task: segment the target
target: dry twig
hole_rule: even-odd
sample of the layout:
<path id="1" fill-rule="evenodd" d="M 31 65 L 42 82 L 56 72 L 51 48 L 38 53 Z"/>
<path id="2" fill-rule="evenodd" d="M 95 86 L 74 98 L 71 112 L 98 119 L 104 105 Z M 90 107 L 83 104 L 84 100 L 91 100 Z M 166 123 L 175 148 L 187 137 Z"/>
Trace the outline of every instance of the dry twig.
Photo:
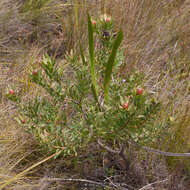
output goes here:
<path id="1" fill-rule="evenodd" d="M 146 190 L 146 189 L 151 187 L 156 184 L 163 183 L 164 183 L 169 180 L 167 179 L 159 181 L 152 183 L 151 183 L 139 189 L 140 190 Z"/>
<path id="2" fill-rule="evenodd" d="M 164 156 L 181 157 L 190 157 L 190 153 L 175 153 L 162 151 L 155 149 L 145 146 L 142 146 L 135 142 L 131 140 L 128 141 L 128 142 L 133 145 L 139 148 L 141 148 L 149 152 L 154 152 L 152 153 L 158 154 Z"/>
<path id="3" fill-rule="evenodd" d="M 60 178 L 46 178 L 43 180 L 52 181 L 65 181 L 76 182 L 80 182 L 93 184 L 97 186 L 106 187 L 110 186 L 112 187 L 116 187 L 122 190 L 128 190 L 128 189 L 121 187 L 118 185 L 116 185 L 112 183 L 108 184 L 109 183 L 103 183 L 90 180 L 84 179 L 76 179 L 68 178 L 70 179 Z"/>

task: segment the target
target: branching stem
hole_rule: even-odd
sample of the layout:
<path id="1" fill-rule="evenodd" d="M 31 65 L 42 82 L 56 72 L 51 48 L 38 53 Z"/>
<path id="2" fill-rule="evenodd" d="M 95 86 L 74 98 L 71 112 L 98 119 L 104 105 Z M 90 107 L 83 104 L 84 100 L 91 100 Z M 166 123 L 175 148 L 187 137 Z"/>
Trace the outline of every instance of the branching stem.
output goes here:
<path id="1" fill-rule="evenodd" d="M 138 148 L 141 148 L 149 152 L 154 152 L 152 153 L 158 154 L 164 156 L 181 157 L 190 157 L 190 153 L 175 153 L 162 151 L 155 149 L 145 146 L 142 146 L 135 142 L 131 140 L 128 141 L 128 142 Z"/>

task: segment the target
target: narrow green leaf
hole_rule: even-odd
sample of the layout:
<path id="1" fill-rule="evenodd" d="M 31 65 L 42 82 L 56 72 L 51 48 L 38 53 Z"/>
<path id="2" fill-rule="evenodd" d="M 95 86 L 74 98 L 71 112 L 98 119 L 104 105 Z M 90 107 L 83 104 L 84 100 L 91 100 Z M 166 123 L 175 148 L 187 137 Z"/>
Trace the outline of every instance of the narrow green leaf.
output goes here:
<path id="1" fill-rule="evenodd" d="M 114 63 L 117 51 L 123 39 L 123 34 L 122 30 L 120 30 L 115 41 L 114 42 L 111 54 L 110 55 L 108 61 L 106 65 L 105 73 L 104 84 L 104 98 L 106 103 L 108 103 L 108 95 L 109 87 L 112 71 L 113 71 Z"/>
<path id="2" fill-rule="evenodd" d="M 91 74 L 92 84 L 94 88 L 96 96 L 97 98 L 98 92 L 98 86 L 96 80 L 95 68 L 94 61 L 94 47 L 93 32 L 93 28 L 91 23 L 91 19 L 89 15 L 88 16 L 88 33 L 89 47 L 90 63 L 90 70 Z"/>
<path id="3" fill-rule="evenodd" d="M 83 65 L 87 65 L 86 61 L 85 60 L 83 49 L 81 44 L 79 40 L 80 53 L 83 64 Z"/>
<path id="4" fill-rule="evenodd" d="M 98 98 L 95 91 L 93 84 L 91 87 L 94 98 L 96 102 L 98 102 Z"/>

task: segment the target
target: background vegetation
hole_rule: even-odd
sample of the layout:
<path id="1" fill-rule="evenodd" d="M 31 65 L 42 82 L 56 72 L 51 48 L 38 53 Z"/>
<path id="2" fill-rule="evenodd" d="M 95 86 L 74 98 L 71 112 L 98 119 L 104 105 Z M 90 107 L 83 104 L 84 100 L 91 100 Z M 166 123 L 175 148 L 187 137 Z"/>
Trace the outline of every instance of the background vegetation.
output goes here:
<path id="1" fill-rule="evenodd" d="M 189 54 L 190 42 L 190 24 L 189 0 L 170 0 L 166 1 L 156 0 L 109 0 L 91 1 L 85 0 L 81 1 L 77 0 L 70 1 L 60 0 L 0 0 L 0 102 L 0 188 L 12 189 L 84 189 L 87 182 L 63 181 L 63 179 L 86 179 L 101 183 L 106 182 L 107 189 L 119 189 L 119 185 L 125 183 L 125 188 L 132 189 L 150 189 L 149 183 L 160 182 L 152 185 L 151 189 L 166 189 L 177 190 L 189 189 L 189 163 L 189 158 L 181 157 L 164 157 L 136 148 L 132 144 L 128 146 L 127 154 L 129 161 L 127 168 L 118 155 L 106 152 L 94 142 L 85 151 L 81 149 L 78 157 L 66 158 L 62 156 L 56 159 L 52 158 L 56 156 L 41 150 L 35 138 L 24 130 L 21 123 L 17 123 L 18 113 L 17 106 L 6 98 L 7 89 L 13 88 L 18 90 L 24 98 L 31 98 L 40 93 L 45 95 L 45 92 L 29 80 L 29 74 L 34 68 L 39 69 L 42 55 L 47 52 L 60 66 L 64 66 L 68 57 L 71 63 L 80 53 L 79 39 L 88 59 L 88 32 L 87 11 L 95 19 L 105 13 L 113 18 L 114 26 L 114 32 L 118 32 L 121 27 L 124 34 L 122 45 L 124 56 L 123 68 L 117 71 L 120 78 L 128 78 L 136 70 L 144 74 L 144 87 L 154 95 L 155 99 L 162 103 L 161 110 L 153 126 L 165 125 L 169 122 L 171 126 L 161 138 L 149 145 L 153 148 L 169 152 L 189 152 L 190 144 L 189 137 L 190 115 L 190 73 Z M 102 189 L 92 183 L 87 189 Z M 97 40 L 95 48 L 99 49 L 100 45 Z"/>

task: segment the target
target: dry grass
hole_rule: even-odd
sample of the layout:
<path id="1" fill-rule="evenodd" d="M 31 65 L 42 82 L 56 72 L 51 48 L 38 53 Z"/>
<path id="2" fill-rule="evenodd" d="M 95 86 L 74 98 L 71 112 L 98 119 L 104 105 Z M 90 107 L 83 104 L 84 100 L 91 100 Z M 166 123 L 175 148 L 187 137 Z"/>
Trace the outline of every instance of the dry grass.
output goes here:
<path id="1" fill-rule="evenodd" d="M 77 52 L 78 48 L 77 43 L 79 38 L 85 47 L 87 44 L 86 21 L 86 12 L 87 10 L 95 17 L 105 11 L 112 16 L 116 24 L 116 30 L 122 27 L 125 35 L 124 43 L 126 59 L 126 69 L 122 71 L 122 75 L 127 75 L 133 68 L 137 68 L 145 73 L 146 79 L 146 85 L 163 103 L 163 109 L 158 121 L 165 123 L 171 116 L 174 120 L 171 132 L 171 136 L 165 138 L 164 142 L 154 146 L 161 149 L 173 152 L 188 152 L 190 147 L 189 135 L 190 119 L 190 66 L 189 62 L 190 36 L 190 29 L 189 25 L 190 21 L 190 4 L 189 0 L 171 0 L 165 1 L 157 0 L 120 0 L 78 1 L 68 2 L 61 0 L 48 3 L 39 10 L 28 10 L 24 12 L 21 11 L 23 1 L 5 0 L 0 0 L 0 8 L 0 90 L 3 95 L 0 106 L 0 186 L 8 180 L 24 170 L 48 156 L 40 152 L 31 136 L 27 134 L 19 127 L 14 118 L 17 114 L 15 107 L 9 102 L 4 97 L 6 87 L 12 84 L 23 89 L 23 95 L 28 96 L 36 92 L 36 89 L 28 86 L 27 79 L 27 73 L 33 66 L 37 67 L 39 57 L 43 52 L 47 52 L 56 57 L 61 58 L 65 52 L 71 49 Z M 176 181 L 173 187 L 171 183 L 167 188 L 179 190 L 185 189 L 184 182 L 177 187 L 178 179 L 181 175 L 185 182 L 185 172 L 190 172 L 189 164 L 189 160 L 185 159 L 177 159 L 169 158 L 165 161 L 150 156 L 146 161 L 147 169 L 136 164 L 137 171 L 150 172 L 150 176 L 143 175 L 145 184 L 149 180 L 158 180 L 169 172 L 164 170 L 163 176 L 155 176 L 156 163 L 162 163 L 161 168 L 165 168 L 168 164 L 168 169 L 175 170 L 176 167 L 179 171 L 174 173 Z M 61 168 L 66 162 L 62 160 L 52 162 L 48 162 L 51 166 L 45 165 L 39 166 L 30 171 L 27 177 L 23 176 L 5 189 L 40 189 L 40 185 L 44 183 L 43 179 L 49 172 L 44 168 L 51 168 L 57 164 L 57 168 Z M 54 171 L 50 174 L 53 177 L 66 175 Z M 56 189 L 55 184 L 51 185 L 47 181 L 47 185 L 43 188 Z M 141 154 L 139 164 L 143 160 Z M 57 184 L 60 188 L 64 185 Z M 72 167 L 71 171 L 76 171 Z"/>

